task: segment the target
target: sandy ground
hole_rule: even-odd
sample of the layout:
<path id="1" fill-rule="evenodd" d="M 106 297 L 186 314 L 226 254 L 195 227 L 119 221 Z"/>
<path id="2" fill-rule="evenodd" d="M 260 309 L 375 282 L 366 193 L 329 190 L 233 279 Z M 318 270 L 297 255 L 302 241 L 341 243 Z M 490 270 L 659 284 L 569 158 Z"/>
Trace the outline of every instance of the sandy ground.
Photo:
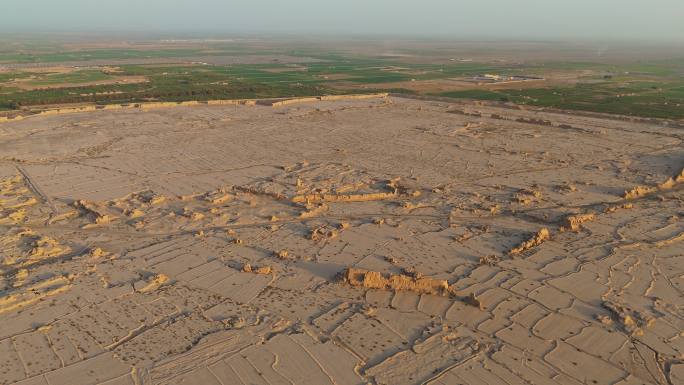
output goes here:
<path id="1" fill-rule="evenodd" d="M 366 101 L 322 102 L 277 108 L 263 106 L 183 107 L 145 111 L 110 111 L 37 117 L 0 125 L 0 270 L 0 382 L 44 385 L 227 384 L 684 384 L 684 234 L 682 130 L 668 126 L 492 107 L 391 98 Z"/>

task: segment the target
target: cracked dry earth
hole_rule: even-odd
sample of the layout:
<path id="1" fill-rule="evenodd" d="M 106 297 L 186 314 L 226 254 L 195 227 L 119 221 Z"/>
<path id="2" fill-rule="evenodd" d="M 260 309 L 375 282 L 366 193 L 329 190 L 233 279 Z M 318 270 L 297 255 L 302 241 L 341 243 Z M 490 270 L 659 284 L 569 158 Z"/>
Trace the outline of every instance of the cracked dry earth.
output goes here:
<path id="1" fill-rule="evenodd" d="M 684 384 L 684 283 L 683 130 L 670 125 L 479 105 L 390 98 L 361 101 L 320 102 L 277 108 L 263 106 L 183 107 L 146 111 L 110 111 L 37 117 L 0 125 L 0 382 L 38 385 L 229 384 Z"/>

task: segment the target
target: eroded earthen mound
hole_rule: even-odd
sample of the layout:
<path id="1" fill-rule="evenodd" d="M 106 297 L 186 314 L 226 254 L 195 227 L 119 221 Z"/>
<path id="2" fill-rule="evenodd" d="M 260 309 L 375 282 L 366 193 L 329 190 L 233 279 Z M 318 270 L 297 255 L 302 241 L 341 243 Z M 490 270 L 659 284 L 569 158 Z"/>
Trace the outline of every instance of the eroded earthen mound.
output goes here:
<path id="1" fill-rule="evenodd" d="M 450 286 L 446 280 L 435 279 L 424 277 L 416 278 L 401 274 L 397 275 L 393 274 L 386 276 L 378 272 L 361 269 L 352 268 L 348 268 L 344 274 L 344 281 L 351 285 L 373 289 L 383 289 L 415 292 L 421 294 L 429 294 L 446 295 Z"/>
<path id="2" fill-rule="evenodd" d="M 516 255 L 535 247 L 541 245 L 542 243 L 550 238 L 550 231 L 546 228 L 542 228 L 537 232 L 535 236 L 526 241 L 522 243 L 518 246 L 510 250 L 509 255 Z"/>

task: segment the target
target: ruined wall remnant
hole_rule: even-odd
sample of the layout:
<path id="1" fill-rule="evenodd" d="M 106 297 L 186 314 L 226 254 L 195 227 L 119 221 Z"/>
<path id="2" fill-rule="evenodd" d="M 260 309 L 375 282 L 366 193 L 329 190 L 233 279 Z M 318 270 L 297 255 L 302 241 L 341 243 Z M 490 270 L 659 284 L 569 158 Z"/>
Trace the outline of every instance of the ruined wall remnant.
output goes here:
<path id="1" fill-rule="evenodd" d="M 416 278 L 401 274 L 397 275 L 391 274 L 386 277 L 382 274 L 378 272 L 354 268 L 348 268 L 344 275 L 344 281 L 353 286 L 375 289 L 384 289 L 402 291 L 410 291 L 422 294 L 448 295 L 449 283 L 445 280 L 434 279 L 425 277 Z"/>
<path id="2" fill-rule="evenodd" d="M 293 104 L 304 103 L 308 103 L 322 101 L 334 101 L 357 100 L 362 100 L 380 98 L 386 98 L 390 95 L 387 93 L 376 93 L 374 94 L 361 94 L 339 95 L 331 95 L 316 97 L 308 97 L 294 98 L 274 101 L 270 103 L 270 106 L 275 107 L 279 107 Z"/>
<path id="3" fill-rule="evenodd" d="M 624 192 L 623 198 L 629 200 L 635 199 L 661 191 L 665 191 L 670 190 L 678 186 L 679 184 L 684 183 L 684 169 L 682 169 L 678 175 L 669 178 L 665 181 L 655 186 L 637 186 L 632 189 Z"/>
<path id="4" fill-rule="evenodd" d="M 574 231 L 578 231 L 581 227 L 581 225 L 587 222 L 593 221 L 595 218 L 595 213 L 587 213 L 583 214 L 571 215 L 565 218 L 562 225 L 561 224 L 560 230 L 563 231 L 567 229 Z"/>
<path id="5" fill-rule="evenodd" d="M 352 194 L 312 194 L 298 195 L 292 198 L 292 203 L 304 203 L 327 202 L 361 202 L 383 200 L 396 198 L 399 195 L 395 192 L 387 192 L 385 193 Z"/>
<path id="6" fill-rule="evenodd" d="M 537 232 L 535 236 L 528 240 L 522 243 L 518 246 L 509 251 L 509 255 L 516 255 L 535 247 L 538 246 L 550 238 L 550 231 L 546 228 L 542 228 Z"/>
<path id="7" fill-rule="evenodd" d="M 610 312 L 612 318 L 600 317 L 600 319 L 603 323 L 610 324 L 615 320 L 623 330 L 633 336 L 640 336 L 644 334 L 644 329 L 651 326 L 655 320 L 652 316 L 641 311 L 636 310 L 617 301 L 605 300 L 601 305 Z"/>
<path id="8" fill-rule="evenodd" d="M 358 100 L 377 98 L 386 98 L 390 95 L 387 93 L 378 93 L 375 94 L 333 95 L 326 96 L 294 98 L 288 99 L 269 100 L 247 99 L 234 99 L 199 101 L 194 100 L 177 102 L 149 102 L 125 104 L 97 105 L 82 105 L 71 107 L 67 107 L 51 108 L 40 111 L 30 111 L 24 115 L 19 115 L 12 117 L 0 116 L 0 123 L 16 121 L 21 120 L 28 116 L 37 115 L 45 116 L 97 111 L 99 110 L 137 109 L 146 110 L 177 107 L 181 106 L 185 107 L 203 105 L 235 105 L 254 106 L 258 104 L 268 105 L 274 107 L 284 106 L 297 103 L 307 103 L 323 101 Z"/>

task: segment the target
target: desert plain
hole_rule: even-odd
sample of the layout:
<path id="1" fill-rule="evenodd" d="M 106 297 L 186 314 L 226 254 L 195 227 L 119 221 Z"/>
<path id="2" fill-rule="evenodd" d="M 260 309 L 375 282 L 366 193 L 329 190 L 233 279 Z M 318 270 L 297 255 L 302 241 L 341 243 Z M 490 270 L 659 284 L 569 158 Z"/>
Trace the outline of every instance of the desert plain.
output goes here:
<path id="1" fill-rule="evenodd" d="M 146 109 L 138 108 L 33 116 L 0 124 L 0 383 L 30 385 L 267 384 L 464 384 L 509 385 L 536 384 L 684 384 L 684 176 L 683 125 L 670 121 L 556 111 L 472 101 L 446 101 L 381 95 L 367 99 L 311 100 L 280 105 L 204 105 Z"/>

